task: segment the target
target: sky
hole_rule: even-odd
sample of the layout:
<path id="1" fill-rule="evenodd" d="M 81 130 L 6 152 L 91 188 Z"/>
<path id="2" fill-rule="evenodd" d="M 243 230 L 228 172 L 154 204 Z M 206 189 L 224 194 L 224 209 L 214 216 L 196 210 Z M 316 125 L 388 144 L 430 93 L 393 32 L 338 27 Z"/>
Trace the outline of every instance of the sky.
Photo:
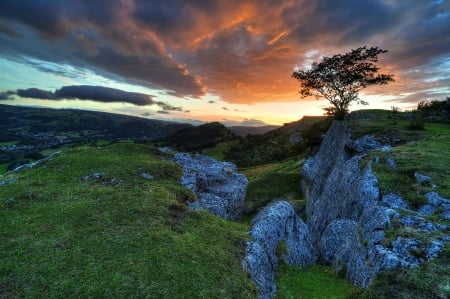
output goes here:
<path id="1" fill-rule="evenodd" d="M 443 100 L 450 95 L 450 0 L 211 0 L 36 0 L 30 1 L 0 0 L 0 104 L 97 110 L 153 118 L 192 122 L 218 121 L 230 125 L 248 125 L 281 124 L 300 119 L 303 115 L 321 115 L 328 102 L 312 98 L 300 99 L 298 82 L 291 77 L 293 70 L 306 68 L 323 57 L 348 52 L 361 46 L 378 47 L 389 51 L 379 57 L 380 72 L 393 74 L 395 81 L 386 85 L 368 88 L 360 92 L 360 98 L 368 102 L 369 106 L 353 105 L 350 109 L 377 108 L 389 109 L 393 106 L 409 110 L 423 100 Z"/>

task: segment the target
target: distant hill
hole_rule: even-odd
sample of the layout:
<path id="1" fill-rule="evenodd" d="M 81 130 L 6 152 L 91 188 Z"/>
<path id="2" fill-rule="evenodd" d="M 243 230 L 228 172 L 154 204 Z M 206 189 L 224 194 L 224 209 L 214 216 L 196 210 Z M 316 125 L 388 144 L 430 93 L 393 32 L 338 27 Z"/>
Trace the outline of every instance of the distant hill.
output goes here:
<path id="1" fill-rule="evenodd" d="M 191 127 L 193 125 L 116 114 L 101 112 L 77 110 L 73 109 L 57 109 L 24 107 L 5 105 L 0 105 L 0 174 L 12 169 L 19 165 L 29 163 L 46 155 L 49 149 L 55 149 L 65 145 L 74 145 L 102 140 L 109 142 L 124 139 L 152 141 L 164 138 L 182 129 Z"/>
<path id="2" fill-rule="evenodd" d="M 161 138 L 172 134 L 179 130 L 188 127 L 192 125 L 123 115 L 103 112 L 90 111 L 71 109 L 56 109 L 24 107 L 4 105 L 0 105 L 0 112 L 2 116 L 0 119 L 0 127 L 2 138 L 0 141 L 8 141 L 9 138 L 15 139 L 25 135 L 40 134 L 66 134 L 66 137 L 74 139 L 78 136 L 85 138 L 107 138 L 154 139 Z"/>
<path id="3" fill-rule="evenodd" d="M 204 124 L 194 127 L 187 127 L 173 134 L 167 138 L 167 145 L 175 148 L 181 151 L 194 151 L 215 146 L 217 143 L 230 140 L 237 138 L 230 130 L 223 125 L 217 122 L 213 122 L 211 123 Z"/>
<path id="4" fill-rule="evenodd" d="M 285 124 L 262 135 L 248 135 L 247 137 L 240 139 L 239 143 L 228 149 L 225 153 L 224 158 L 235 163 L 239 166 L 244 167 L 259 165 L 280 161 L 304 152 L 306 148 L 312 145 L 316 145 L 317 141 L 320 143 L 321 136 L 328 128 L 329 123 L 326 117 L 320 116 L 306 116 L 297 121 Z M 306 140 L 303 136 L 307 136 Z M 311 144 L 311 140 L 315 141 Z"/>
<path id="5" fill-rule="evenodd" d="M 238 136 L 245 137 L 248 135 L 262 135 L 268 132 L 276 129 L 280 127 L 281 126 L 271 125 L 268 125 L 264 126 L 255 127 L 243 126 L 231 126 L 227 128 L 236 135 Z"/>

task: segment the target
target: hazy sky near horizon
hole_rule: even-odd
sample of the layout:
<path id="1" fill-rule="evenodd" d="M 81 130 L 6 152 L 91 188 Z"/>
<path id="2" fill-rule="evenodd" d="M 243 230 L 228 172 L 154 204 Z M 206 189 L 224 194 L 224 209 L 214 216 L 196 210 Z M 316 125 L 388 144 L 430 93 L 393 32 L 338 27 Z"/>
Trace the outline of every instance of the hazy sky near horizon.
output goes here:
<path id="1" fill-rule="evenodd" d="M 235 124 L 257 125 L 267 123 L 279 124 L 299 119 L 304 115 L 321 114 L 327 103 L 313 99 L 300 99 L 297 82 L 290 77 L 295 68 L 302 68 L 323 57 L 345 52 L 364 45 L 379 47 L 390 51 L 380 57 L 381 72 L 394 73 L 396 81 L 385 86 L 370 88 L 361 92 L 361 98 L 371 103 L 367 108 L 413 107 L 421 100 L 442 100 L 450 95 L 450 0 L 252 0 L 218 0 L 214 1 L 186 0 L 38 0 L 29 1 L 0 0 L 0 103 L 51 107 L 88 109 L 167 119 L 214 121 Z"/>

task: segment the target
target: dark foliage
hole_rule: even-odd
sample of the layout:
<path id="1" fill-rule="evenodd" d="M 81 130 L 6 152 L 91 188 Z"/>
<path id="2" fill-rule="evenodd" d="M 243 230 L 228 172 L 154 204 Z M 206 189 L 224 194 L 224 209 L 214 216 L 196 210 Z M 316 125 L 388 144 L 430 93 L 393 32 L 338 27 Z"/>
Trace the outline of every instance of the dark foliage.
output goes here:
<path id="1" fill-rule="evenodd" d="M 178 150 L 183 151 L 199 151 L 202 149 L 211 147 L 215 146 L 219 142 L 228 141 L 236 138 L 237 137 L 223 125 L 217 122 L 213 122 L 194 127 L 189 127 L 181 130 L 172 135 L 167 138 L 167 145 L 171 146 Z"/>
<path id="2" fill-rule="evenodd" d="M 376 66 L 377 58 L 379 54 L 385 53 L 388 51 L 374 47 L 368 48 L 364 46 L 353 50 L 345 54 L 338 54 L 331 57 L 324 57 L 321 63 L 313 63 L 310 69 L 295 71 L 291 76 L 300 82 L 300 93 L 302 98 L 313 96 L 318 97 L 323 97 L 329 101 L 333 106 L 324 109 L 328 115 L 332 115 L 337 119 L 343 119 L 348 110 L 350 103 L 355 102 L 362 104 L 368 104 L 364 101 L 358 98 L 359 91 L 371 85 L 381 85 L 393 81 L 393 75 L 387 74 L 378 74 L 379 67 Z"/>

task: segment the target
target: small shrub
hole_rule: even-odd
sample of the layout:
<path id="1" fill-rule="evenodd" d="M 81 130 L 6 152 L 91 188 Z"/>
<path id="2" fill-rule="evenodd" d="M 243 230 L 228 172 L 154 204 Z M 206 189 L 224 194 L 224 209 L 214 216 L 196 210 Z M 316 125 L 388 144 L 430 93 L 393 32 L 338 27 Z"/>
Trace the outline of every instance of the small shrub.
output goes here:
<path id="1" fill-rule="evenodd" d="M 416 111 L 414 114 L 414 116 L 410 121 L 408 128 L 414 130 L 423 130 L 424 128 L 424 119 L 423 115 L 420 111 Z"/>

